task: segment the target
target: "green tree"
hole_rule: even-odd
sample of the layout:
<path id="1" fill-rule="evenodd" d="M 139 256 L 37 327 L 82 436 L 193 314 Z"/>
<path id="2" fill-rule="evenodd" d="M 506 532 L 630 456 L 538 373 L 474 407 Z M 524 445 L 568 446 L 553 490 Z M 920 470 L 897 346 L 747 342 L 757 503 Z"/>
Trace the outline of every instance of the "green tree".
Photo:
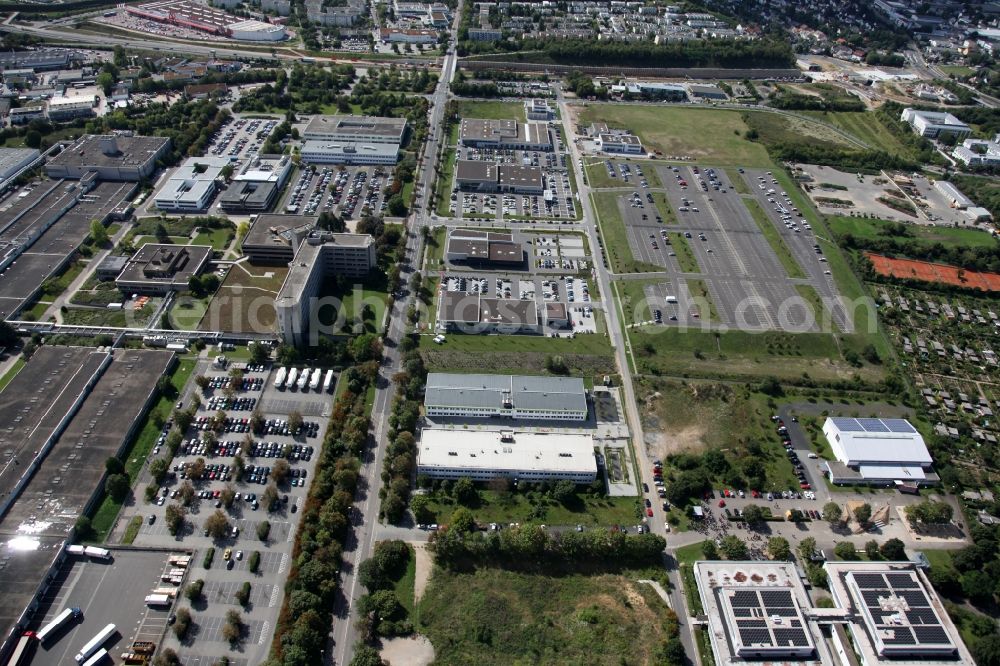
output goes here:
<path id="1" fill-rule="evenodd" d="M 115 84 L 115 77 L 108 72 L 102 72 L 97 76 L 96 81 L 97 86 L 101 88 L 106 96 L 110 96 Z"/>
<path id="2" fill-rule="evenodd" d="M 764 522 L 769 512 L 759 505 L 749 504 L 743 510 L 743 519 L 749 524 L 754 525 Z"/>
<path id="3" fill-rule="evenodd" d="M 110 475 L 123 474 L 125 471 L 124 465 L 119 458 L 112 456 L 105 460 L 105 472 Z"/>
<path id="4" fill-rule="evenodd" d="M 198 579 L 189 584 L 185 589 L 185 597 L 192 602 L 196 602 L 202 598 L 203 593 L 204 581 L 200 579 Z"/>
<path id="5" fill-rule="evenodd" d="M 897 538 L 892 538 L 883 543 L 880 548 L 880 552 L 883 558 L 892 561 L 902 561 L 906 560 L 905 549 L 903 542 Z"/>
<path id="6" fill-rule="evenodd" d="M 355 647 L 354 655 L 349 666 L 388 666 L 388 662 L 382 661 L 379 651 L 368 645 L 360 643 Z"/>
<path id="7" fill-rule="evenodd" d="M 402 217 L 406 215 L 408 211 L 405 202 L 400 194 L 393 195 L 387 203 L 387 209 L 390 216 L 397 217 Z"/>
<path id="8" fill-rule="evenodd" d="M 872 509 L 871 505 L 867 503 L 864 503 L 854 509 L 854 515 L 859 524 L 863 526 L 867 525 L 872 515 Z"/>
<path id="9" fill-rule="evenodd" d="M 720 552 L 724 555 L 727 560 L 743 560 L 747 558 L 748 554 L 747 546 L 745 542 L 734 535 L 728 535 L 722 539 L 719 548 Z"/>
<path id="10" fill-rule="evenodd" d="M 855 547 L 851 542 L 844 541 L 837 544 L 834 549 L 834 553 L 840 560 L 851 561 L 858 559 Z"/>
<path id="11" fill-rule="evenodd" d="M 798 548 L 798 554 L 800 562 L 803 566 L 810 561 L 812 556 L 816 550 L 816 540 L 812 537 L 806 537 L 800 541 Z"/>
<path id="12" fill-rule="evenodd" d="M 42 141 L 42 134 L 36 130 L 32 129 L 26 132 L 24 141 L 26 146 L 30 148 L 40 148 Z"/>
<path id="13" fill-rule="evenodd" d="M 157 484 L 162 484 L 169 470 L 169 462 L 163 458 L 156 458 L 149 464 L 149 471 L 152 477 Z"/>
<path id="14" fill-rule="evenodd" d="M 473 482 L 467 477 L 462 477 L 455 482 L 452 493 L 458 503 L 467 506 L 475 504 L 479 498 L 478 493 Z"/>
<path id="15" fill-rule="evenodd" d="M 271 527 L 269 521 L 263 521 L 259 523 L 256 530 L 258 539 L 263 542 L 267 541 Z"/>
<path id="16" fill-rule="evenodd" d="M 165 514 L 165 519 L 169 532 L 172 536 L 176 536 L 181 530 L 185 522 L 186 512 L 184 508 L 176 504 L 171 504 L 166 507 Z"/>
<path id="17" fill-rule="evenodd" d="M 130 489 L 130 482 L 128 476 L 121 474 L 113 474 L 107 477 L 105 484 L 105 491 L 115 502 L 122 502 L 127 495 Z"/>
<path id="18" fill-rule="evenodd" d="M 788 560 L 791 554 L 791 549 L 788 540 L 783 537 L 775 536 L 768 540 L 767 550 L 773 560 L 778 560 L 783 561 Z"/>
<path id="19" fill-rule="evenodd" d="M 832 525 L 836 525 L 843 522 L 843 509 L 836 501 L 830 501 L 824 505 L 822 512 L 823 519 Z"/>
<path id="20" fill-rule="evenodd" d="M 865 547 L 866 556 L 873 561 L 881 560 L 881 556 L 878 542 L 873 539 L 866 542 Z"/>
<path id="21" fill-rule="evenodd" d="M 718 549 L 714 541 L 709 539 L 702 542 L 701 548 L 703 556 L 706 560 L 717 560 L 721 559 Z"/>
<path id="22" fill-rule="evenodd" d="M 410 509 L 414 516 L 414 520 L 418 523 L 423 524 L 431 523 L 435 522 L 435 515 L 430 509 L 430 499 L 425 495 L 413 495 L 410 499 Z"/>
<path id="23" fill-rule="evenodd" d="M 230 525 L 227 518 L 222 511 L 217 509 L 206 518 L 203 527 L 213 539 L 221 539 L 228 535 Z"/>
<path id="24" fill-rule="evenodd" d="M 450 521 L 449 528 L 457 531 L 461 533 L 469 533 L 475 530 L 475 520 L 471 511 L 464 507 L 460 507 L 452 513 Z"/>
<path id="25" fill-rule="evenodd" d="M 109 242 L 109 238 L 106 227 L 97 219 L 91 221 L 90 230 L 90 236 L 94 244 L 98 246 L 104 246 Z"/>

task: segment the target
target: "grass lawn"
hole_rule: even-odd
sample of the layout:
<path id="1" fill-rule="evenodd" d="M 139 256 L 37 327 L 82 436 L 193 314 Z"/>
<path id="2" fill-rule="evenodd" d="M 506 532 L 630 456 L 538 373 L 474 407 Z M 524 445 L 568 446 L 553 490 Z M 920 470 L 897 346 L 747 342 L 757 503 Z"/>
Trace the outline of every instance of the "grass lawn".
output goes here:
<path id="1" fill-rule="evenodd" d="M 436 271 L 441 267 L 444 253 L 447 235 L 447 227 L 441 226 L 433 229 L 425 244 L 425 260 L 424 264 L 427 270 L 432 271 Z"/>
<path id="2" fill-rule="evenodd" d="M 675 253 L 681 271 L 687 273 L 701 273 L 700 268 L 686 237 L 681 232 L 671 232 L 667 234 L 670 239 L 670 247 Z"/>
<path id="3" fill-rule="evenodd" d="M 748 124 L 758 132 L 760 141 L 767 145 L 792 142 L 807 146 L 845 148 L 858 148 L 858 146 L 827 126 L 814 122 L 813 118 L 805 116 L 796 117 L 769 112 L 749 113 Z"/>
<path id="4" fill-rule="evenodd" d="M 976 70 L 968 66 L 954 65 L 938 65 L 938 68 L 947 74 L 950 74 L 960 78 L 964 78 L 973 74 Z"/>
<path id="5" fill-rule="evenodd" d="M 757 200 L 752 198 L 743 198 L 743 202 L 747 207 L 762 233 L 777 256 L 787 275 L 792 278 L 803 278 L 807 277 L 805 272 L 795 260 L 790 250 L 773 222 L 768 217 L 766 213 Z"/>
<path id="6" fill-rule="evenodd" d="M 628 183 L 622 179 L 618 164 L 627 164 L 622 160 L 610 160 L 614 166 L 615 177 L 609 176 L 605 163 L 606 159 L 587 157 L 584 162 L 584 166 L 590 188 L 638 188 L 640 179 L 633 168 L 641 165 L 628 163 L 632 168 Z M 650 166 L 643 170 L 643 176 L 647 181 L 651 189 L 662 189 L 662 184 L 654 167 Z"/>
<path id="7" fill-rule="evenodd" d="M 173 327 L 179 330 L 192 331 L 198 329 L 199 324 L 211 305 L 212 296 L 207 296 L 203 298 L 197 298 L 187 295 L 176 300 L 169 310 L 170 321 Z"/>
<path id="8" fill-rule="evenodd" d="M 579 124 L 588 125 L 596 121 L 606 122 L 612 127 L 628 129 L 640 136 L 646 149 L 653 151 L 659 150 L 666 156 L 690 156 L 700 162 L 722 165 L 737 165 L 749 167 L 769 167 L 771 163 L 763 145 L 742 138 L 749 128 L 738 111 L 665 106 L 589 104 L 579 115 Z"/>
<path id="9" fill-rule="evenodd" d="M 239 332 L 273 332 L 276 320 L 274 300 L 288 272 L 287 266 L 254 266 L 245 261 L 230 268 L 223 283 L 212 299 L 198 326 L 199 330 L 227 330 Z"/>
<path id="10" fill-rule="evenodd" d="M 406 609 L 411 620 L 416 622 L 418 618 L 414 615 L 415 611 L 415 580 L 416 558 L 413 546 L 407 544 L 410 554 L 406 569 L 402 576 L 395 584 L 394 589 L 400 602 Z"/>
<path id="11" fill-rule="evenodd" d="M 453 188 L 453 180 L 457 155 L 457 150 L 453 147 L 449 147 L 446 152 L 443 164 L 439 173 L 436 188 L 437 214 L 443 217 L 447 217 L 451 216 L 450 207 L 451 202 L 450 198 Z"/>
<path id="12" fill-rule="evenodd" d="M 506 102 L 492 101 L 488 102 L 458 101 L 457 106 L 457 113 L 460 118 L 468 118 L 494 120 L 504 120 L 511 119 L 521 122 L 525 122 L 524 108 L 522 102 Z"/>
<path id="13" fill-rule="evenodd" d="M 432 641 L 436 653 L 435 664 L 476 664 L 480 666 L 531 664 L 604 666 L 654 663 L 653 650 L 665 640 L 666 606 L 640 584 L 623 575 L 583 575 L 573 572 L 559 572 L 558 576 L 515 572 L 493 568 L 481 568 L 468 573 L 455 573 L 436 569 L 420 605 L 420 631 Z"/>
<path id="14" fill-rule="evenodd" d="M 436 372 L 482 372 L 500 374 L 524 374 L 527 368 L 534 374 L 547 374 L 544 370 L 547 359 L 551 356 L 561 356 L 572 376 L 588 377 L 616 373 L 612 350 L 606 337 L 602 334 L 580 335 L 573 339 L 553 338 L 531 335 L 473 335 L 449 334 L 442 345 L 434 344 L 431 335 L 420 335 L 420 349 L 428 370 Z"/>
<path id="15" fill-rule="evenodd" d="M 637 261 L 632 253 L 625 226 L 618 207 L 619 194 L 614 192 L 592 192 L 593 204 L 600 223 L 600 230 L 604 245 L 612 270 L 617 273 L 640 272 L 656 272 L 663 271 L 662 267 L 644 262 Z"/>
<path id="16" fill-rule="evenodd" d="M 752 193 L 743 176 L 735 169 L 726 169 L 725 171 L 735 191 L 740 194 L 750 194 Z"/>
<path id="17" fill-rule="evenodd" d="M 156 311 L 160 303 L 160 298 L 155 298 L 137 311 L 131 308 L 123 310 L 108 310 L 104 308 L 80 308 L 68 307 L 63 316 L 63 323 L 71 325 L 104 326 L 123 328 L 127 326 L 144 326 Z"/>
<path id="18" fill-rule="evenodd" d="M 136 480 L 142 467 L 148 458 L 161 432 L 154 422 L 155 418 L 169 419 L 175 404 L 175 396 L 182 392 L 196 365 L 195 358 L 187 357 L 179 361 L 170 377 L 170 383 L 176 393 L 162 396 L 151 409 L 140 432 L 127 449 L 124 458 L 125 471 L 131 480 Z M 122 505 L 106 495 L 91 519 L 94 532 L 93 542 L 100 543 L 105 541 L 114 524 Z"/>
<path id="19" fill-rule="evenodd" d="M 138 515 L 131 518 L 123 536 L 122 543 L 130 546 L 134 541 L 141 527 L 143 519 L 141 515 Z"/>
<path id="20" fill-rule="evenodd" d="M 811 309 L 814 317 L 817 322 L 824 321 L 826 308 L 823 303 L 822 299 L 814 286 L 806 284 L 796 284 L 794 286 L 799 295 L 804 299 Z M 832 316 L 829 321 L 833 321 Z"/>
<path id="21" fill-rule="evenodd" d="M 678 221 L 676 214 L 668 199 L 666 194 L 662 192 L 653 192 L 654 203 L 658 212 L 662 218 L 665 225 L 676 225 Z"/>
<path id="22" fill-rule="evenodd" d="M 690 612 L 695 615 L 703 613 L 703 609 L 693 571 L 694 562 L 704 559 L 702 548 L 703 541 L 679 548 L 675 552 L 675 556 L 679 564 L 684 591 Z"/>
<path id="23" fill-rule="evenodd" d="M 710 293 L 704 280 L 698 279 L 687 279 L 686 282 L 691 295 L 696 302 L 700 318 L 704 321 L 718 322 L 719 318 L 718 313 Z"/>
<path id="24" fill-rule="evenodd" d="M 22 316 L 27 315 L 37 321 L 42 320 L 45 314 L 45 313 L 52 304 L 52 300 L 40 300 L 33 303 L 31 307 L 26 309 L 22 310 Z"/>
<path id="25" fill-rule="evenodd" d="M 446 341 L 441 345 L 434 343 L 431 336 L 420 336 L 420 348 L 487 353 L 522 352 L 542 352 L 551 354 L 570 353 L 589 355 L 611 355 L 610 343 L 604 335 L 594 334 L 586 335 L 582 334 L 573 338 L 553 338 L 537 335 L 482 335 L 451 333 L 446 335 Z"/>
<path id="26" fill-rule="evenodd" d="M 205 229 L 198 234 L 191 243 L 193 245 L 210 245 L 214 250 L 221 251 L 225 249 L 231 241 L 235 235 L 235 230 L 232 228 L 224 228 L 222 229 Z"/>
<path id="27" fill-rule="evenodd" d="M 940 243 L 947 247 L 981 247 L 992 248 L 997 245 L 997 239 L 987 232 L 977 229 L 939 226 L 905 225 L 907 233 L 905 239 L 919 241 L 921 245 L 930 245 Z M 888 236 L 892 238 L 903 240 L 895 231 L 900 223 L 877 219 L 870 219 L 842 216 L 831 216 L 826 218 L 826 223 L 833 233 L 839 237 L 849 234 L 862 239 L 872 240 Z"/>
<path id="28" fill-rule="evenodd" d="M 88 265 L 87 262 L 78 257 L 63 269 L 62 273 L 55 277 L 50 278 L 44 281 L 41 286 L 41 293 L 54 298 L 64 293 L 72 281 L 78 277 Z"/>
<path id="29" fill-rule="evenodd" d="M 2 391 L 12 380 L 22 368 L 26 365 L 26 361 L 22 358 L 19 357 L 10 368 L 0 379 L 0 391 Z"/>
<path id="30" fill-rule="evenodd" d="M 388 293 L 385 289 L 384 285 L 373 280 L 369 280 L 345 286 L 335 292 L 323 295 L 339 299 L 339 312 L 329 307 L 322 307 L 318 314 L 319 321 L 323 324 L 329 326 L 337 319 L 344 318 L 336 324 L 350 327 L 357 323 L 363 324 L 366 333 L 374 333 L 378 331 L 386 311 Z M 365 311 L 370 305 L 370 314 L 366 316 Z"/>
<path id="31" fill-rule="evenodd" d="M 578 502 L 563 506 L 554 500 L 537 497 L 532 492 L 530 497 L 514 492 L 498 492 L 487 489 L 479 489 L 480 502 L 470 507 L 478 523 L 483 524 L 494 522 L 506 524 L 511 522 L 562 525 L 609 526 L 615 524 L 636 524 L 640 519 L 639 501 L 633 497 L 597 497 L 584 493 L 578 494 Z M 430 493 L 429 509 L 434 512 L 438 523 L 448 524 L 451 515 L 460 505 L 453 499 L 440 492 Z"/>
<path id="32" fill-rule="evenodd" d="M 620 280 L 612 283 L 621 308 L 621 315 L 624 324 L 637 324 L 643 322 L 650 322 L 653 318 L 652 313 L 653 307 L 648 303 L 645 288 L 652 285 L 656 285 L 668 281 L 664 279 L 636 280 Z"/>

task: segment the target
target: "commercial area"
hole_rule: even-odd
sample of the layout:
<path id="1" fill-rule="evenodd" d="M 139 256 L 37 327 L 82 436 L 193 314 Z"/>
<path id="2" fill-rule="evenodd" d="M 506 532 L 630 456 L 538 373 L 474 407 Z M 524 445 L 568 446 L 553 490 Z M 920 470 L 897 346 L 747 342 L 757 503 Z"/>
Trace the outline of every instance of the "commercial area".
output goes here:
<path id="1" fill-rule="evenodd" d="M 64 148 L 60 153 L 46 162 L 45 171 L 50 178 L 80 179 L 91 173 L 105 181 L 138 181 L 153 175 L 158 160 L 165 155 L 170 146 L 170 139 L 162 137 L 114 135 L 85 135 Z"/>
<path id="2" fill-rule="evenodd" d="M 939 480 L 932 468 L 933 461 L 922 436 L 907 420 L 901 419 L 830 417 L 823 423 L 823 432 L 836 459 L 825 463 L 830 480 L 834 484 L 876 484 L 885 485 L 900 484 L 933 485 Z"/>
<path id="3" fill-rule="evenodd" d="M 912 562 L 828 562 L 824 565 L 835 607 L 821 607 L 810 600 L 794 564 L 783 562 L 738 561 L 696 561 L 694 571 L 707 622 L 716 664 L 724 665 L 768 662 L 772 663 L 859 666 L 898 663 L 938 666 L 975 663 L 923 571 Z"/>
<path id="4" fill-rule="evenodd" d="M 553 145 L 547 122 L 520 122 L 513 120 L 488 120 L 463 118 L 459 127 L 459 141 L 462 146 L 487 149 L 534 151 L 553 151 Z"/>
<path id="5" fill-rule="evenodd" d="M 455 177 L 456 186 L 462 190 L 483 193 L 491 193 L 542 194 L 545 189 L 545 178 L 540 167 L 499 164 L 482 161 L 458 160 L 456 164 Z"/>
<path id="6" fill-rule="evenodd" d="M 66 556 L 64 547 L 78 517 L 91 508 L 102 494 L 106 458 L 118 455 L 130 440 L 154 398 L 157 380 L 175 363 L 173 351 L 121 350 L 110 352 L 91 348 L 43 346 L 35 352 L 25 369 L 19 372 L 0 395 L 6 444 L 17 464 L 5 465 L 0 474 L 0 482 L 4 489 L 4 512 L 0 532 L 6 536 L 1 550 L 4 566 L 0 568 L 0 628 L 5 642 L 27 628 L 34 620 L 37 599 L 44 594 L 53 574 Z"/>
<path id="7" fill-rule="evenodd" d="M 587 394 L 581 379 L 565 377 L 521 376 L 469 374 L 429 373 L 427 377 L 424 404 L 428 416 L 486 418 L 501 417 L 544 420 L 584 421 L 588 414 Z"/>
<path id="8" fill-rule="evenodd" d="M 592 139 L 597 151 L 612 154 L 639 155 L 643 153 L 643 147 L 639 138 L 626 130 L 618 129 L 610 129 L 606 123 L 593 123 L 589 129 L 589 135 Z"/>
<path id="9" fill-rule="evenodd" d="M 292 344 L 301 345 L 306 343 L 311 321 L 315 321 L 319 314 L 313 308 L 315 299 L 319 294 L 324 279 L 335 275 L 360 278 L 366 276 L 376 264 L 376 252 L 373 238 L 366 234 L 354 234 L 314 231 L 299 245 L 288 274 L 275 300 L 278 329 L 284 339 Z"/>
<path id="10" fill-rule="evenodd" d="M 549 481 L 568 480 L 578 484 L 589 484 L 596 478 L 597 470 L 593 439 L 592 435 L 498 430 L 480 430 L 470 431 L 447 429 L 426 428 L 421 430 L 417 463 L 417 474 L 436 479 L 457 479 L 466 477 L 476 481 L 485 481 L 496 478 L 508 478 L 514 481 Z"/>
<path id="11" fill-rule="evenodd" d="M 956 139 L 961 140 L 969 136 L 972 131 L 970 127 L 952 114 L 947 112 L 925 111 L 912 108 L 905 108 L 902 113 L 900 119 L 911 126 L 915 133 L 926 138 L 936 139 L 946 135 L 952 136 Z"/>
<path id="12" fill-rule="evenodd" d="M 163 295 L 173 291 L 187 290 L 190 278 L 199 275 L 205 268 L 212 256 L 212 246 L 181 245 L 146 243 L 135 253 L 115 280 L 119 290 L 127 294 Z"/>
<path id="13" fill-rule="evenodd" d="M 313 164 L 335 164 L 358 165 L 395 164 L 398 159 L 398 152 L 406 136 L 407 124 L 406 119 L 362 116 L 314 116 L 301 134 L 304 140 L 301 150 L 302 161 Z"/>
<path id="14" fill-rule="evenodd" d="M 156 1 L 134 6 L 126 6 L 125 11 L 130 15 L 141 20 L 173 25 L 204 33 L 208 36 L 218 36 L 241 41 L 262 42 L 273 42 L 285 39 L 287 34 L 283 26 L 258 20 L 246 20 L 191 0 L 156 0 Z"/>
<path id="15" fill-rule="evenodd" d="M 302 241 L 315 227 L 317 217 L 300 215 L 260 214 L 252 223 L 242 243 L 242 250 L 252 263 L 267 265 L 285 265 L 292 262 L 295 253 Z"/>
<path id="16" fill-rule="evenodd" d="M 197 213 L 208 209 L 217 191 L 223 167 L 230 164 L 230 159 L 219 157 L 190 157 L 181 165 L 172 171 L 154 196 L 154 202 L 157 208 L 164 211 L 183 213 Z"/>
<path id="17" fill-rule="evenodd" d="M 524 252 L 521 244 L 514 241 L 513 234 L 465 229 L 448 228 L 446 256 L 448 262 L 458 262 L 480 267 L 504 267 L 519 266 L 524 263 Z"/>

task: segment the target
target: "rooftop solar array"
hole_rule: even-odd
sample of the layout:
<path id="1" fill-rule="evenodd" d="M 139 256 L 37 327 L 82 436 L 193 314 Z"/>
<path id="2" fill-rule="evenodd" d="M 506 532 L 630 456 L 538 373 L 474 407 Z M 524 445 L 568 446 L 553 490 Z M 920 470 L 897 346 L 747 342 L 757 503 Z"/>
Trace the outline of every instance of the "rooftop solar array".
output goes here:
<path id="1" fill-rule="evenodd" d="M 796 651 L 813 646 L 804 628 L 799 609 L 789 589 L 743 588 L 723 590 L 722 597 L 728 602 L 735 624 L 733 628 L 737 645 L 737 653 L 763 649 L 774 650 L 786 647 Z"/>
<path id="2" fill-rule="evenodd" d="M 953 648 L 953 643 L 943 625 L 942 621 L 914 572 L 866 573 L 848 573 L 848 579 L 852 581 L 870 619 L 869 628 L 881 653 L 904 652 L 919 652 L 922 648 L 932 652 Z"/>
<path id="3" fill-rule="evenodd" d="M 889 433 L 912 434 L 917 432 L 909 422 L 904 419 L 853 418 L 845 417 L 835 417 L 830 418 L 841 432 L 874 433 Z"/>

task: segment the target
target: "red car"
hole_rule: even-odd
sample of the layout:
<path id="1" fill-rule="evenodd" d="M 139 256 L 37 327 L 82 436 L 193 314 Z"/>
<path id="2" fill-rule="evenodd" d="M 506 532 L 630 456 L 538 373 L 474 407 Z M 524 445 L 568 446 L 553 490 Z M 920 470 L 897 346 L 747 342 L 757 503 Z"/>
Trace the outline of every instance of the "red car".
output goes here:
<path id="1" fill-rule="evenodd" d="M 811 485 L 808 483 L 800 483 L 800 488 L 806 490 L 811 490 Z"/>
<path id="2" fill-rule="evenodd" d="M 646 511 L 647 516 L 649 517 L 653 517 L 653 511 L 651 508 L 647 508 Z"/>
<path id="3" fill-rule="evenodd" d="M 760 498 L 760 494 L 759 491 L 755 490 L 751 490 L 751 494 L 753 498 Z"/>
<path id="4" fill-rule="evenodd" d="M 719 500 L 718 505 L 720 508 L 724 508 L 726 506 L 726 502 L 723 500 Z"/>

